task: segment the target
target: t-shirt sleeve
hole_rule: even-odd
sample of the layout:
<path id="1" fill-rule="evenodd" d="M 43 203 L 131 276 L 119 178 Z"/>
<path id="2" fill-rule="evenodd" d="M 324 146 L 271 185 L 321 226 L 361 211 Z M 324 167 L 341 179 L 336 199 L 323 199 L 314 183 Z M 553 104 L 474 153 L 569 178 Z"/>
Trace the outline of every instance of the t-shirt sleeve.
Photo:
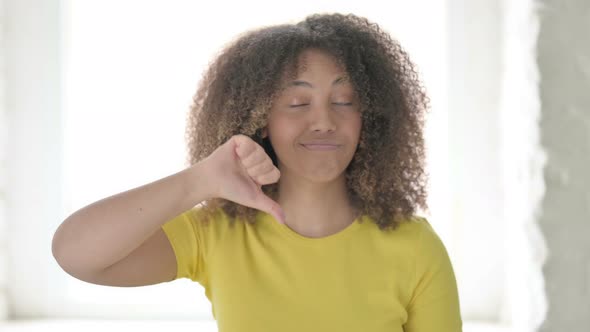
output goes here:
<path id="1" fill-rule="evenodd" d="M 189 210 L 168 221 L 161 227 L 167 236 L 175 254 L 177 265 L 177 274 L 175 279 L 186 278 L 199 282 L 201 281 L 204 273 L 203 246 L 202 235 L 200 231 L 200 225 L 193 210 Z"/>
<path id="2" fill-rule="evenodd" d="M 456 279 L 451 262 L 444 244 L 426 219 L 420 218 L 419 222 L 421 227 L 417 247 L 413 294 L 408 306 L 408 320 L 404 326 L 404 332 L 462 332 L 462 324 Z"/>

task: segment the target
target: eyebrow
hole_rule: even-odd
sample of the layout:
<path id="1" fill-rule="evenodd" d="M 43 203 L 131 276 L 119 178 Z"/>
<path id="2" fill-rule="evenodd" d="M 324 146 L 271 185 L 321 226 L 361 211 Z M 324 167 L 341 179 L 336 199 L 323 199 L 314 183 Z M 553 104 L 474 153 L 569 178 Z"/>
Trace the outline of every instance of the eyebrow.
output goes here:
<path id="1" fill-rule="evenodd" d="M 306 87 L 313 88 L 313 85 L 310 83 L 306 81 L 302 80 L 295 80 L 285 86 L 287 87 L 298 86 L 302 86 Z M 344 76 L 338 78 L 332 82 L 332 85 L 341 84 L 347 81 L 348 81 L 348 77 Z"/>

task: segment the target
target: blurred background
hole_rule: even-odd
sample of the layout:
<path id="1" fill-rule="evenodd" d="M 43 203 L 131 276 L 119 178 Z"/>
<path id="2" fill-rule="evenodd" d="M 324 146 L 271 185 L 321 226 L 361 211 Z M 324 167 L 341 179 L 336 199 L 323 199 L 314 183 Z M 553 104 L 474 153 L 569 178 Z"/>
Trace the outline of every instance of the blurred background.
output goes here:
<path id="1" fill-rule="evenodd" d="M 0 331 L 134 330 L 151 331 L 182 327 L 197 331 L 217 331 L 209 303 L 201 285 L 185 280 L 138 288 L 105 287 L 81 282 L 62 271 L 51 255 L 51 239 L 58 225 L 73 212 L 101 198 L 162 178 L 185 168 L 184 120 L 201 75 L 220 48 L 244 31 L 265 25 L 297 22 L 309 14 L 327 12 L 354 13 L 375 22 L 402 44 L 418 67 L 432 103 L 426 133 L 431 181 L 428 218 L 448 249 L 457 277 L 465 332 L 534 331 L 590 331 L 590 162 L 590 2 L 586 0 L 541 1 L 525 0 L 494 0 L 334 1 L 303 0 L 283 3 L 257 0 L 212 2 L 169 0 L 0 0 Z"/>

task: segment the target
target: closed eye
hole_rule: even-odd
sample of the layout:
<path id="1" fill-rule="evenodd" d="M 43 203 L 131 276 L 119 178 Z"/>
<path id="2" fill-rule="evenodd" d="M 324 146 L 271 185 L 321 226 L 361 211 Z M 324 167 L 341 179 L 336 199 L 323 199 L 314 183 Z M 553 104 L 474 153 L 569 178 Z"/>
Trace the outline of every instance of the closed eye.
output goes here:
<path id="1" fill-rule="evenodd" d="M 351 106 L 354 104 L 352 103 L 333 103 L 334 105 L 341 106 Z M 296 105 L 290 105 L 289 107 L 293 108 L 298 107 L 306 106 L 310 104 L 298 104 Z"/>
<path id="2" fill-rule="evenodd" d="M 309 105 L 310 104 L 299 104 L 297 105 L 290 105 L 289 107 L 293 108 L 298 107 Z"/>

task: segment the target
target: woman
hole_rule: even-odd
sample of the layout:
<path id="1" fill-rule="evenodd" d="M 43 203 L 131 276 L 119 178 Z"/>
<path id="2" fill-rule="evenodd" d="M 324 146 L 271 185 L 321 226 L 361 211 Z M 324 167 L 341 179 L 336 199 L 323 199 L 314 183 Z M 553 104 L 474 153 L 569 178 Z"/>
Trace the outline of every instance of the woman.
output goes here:
<path id="1" fill-rule="evenodd" d="M 423 118 L 429 104 L 409 57 L 391 37 L 370 21 L 354 15 L 311 15 L 299 23 L 267 27 L 243 34 L 220 53 L 207 71 L 196 94 L 187 124 L 190 167 L 158 181 L 100 200 L 71 214 L 55 232 L 52 251 L 61 268 L 75 277 L 96 284 L 119 286 L 147 285 L 185 278 L 201 283 L 211 304 L 220 331 L 462 331 L 456 279 L 444 245 L 426 219 L 415 215 L 418 208 L 426 209 L 426 178 L 424 164 Z"/>

